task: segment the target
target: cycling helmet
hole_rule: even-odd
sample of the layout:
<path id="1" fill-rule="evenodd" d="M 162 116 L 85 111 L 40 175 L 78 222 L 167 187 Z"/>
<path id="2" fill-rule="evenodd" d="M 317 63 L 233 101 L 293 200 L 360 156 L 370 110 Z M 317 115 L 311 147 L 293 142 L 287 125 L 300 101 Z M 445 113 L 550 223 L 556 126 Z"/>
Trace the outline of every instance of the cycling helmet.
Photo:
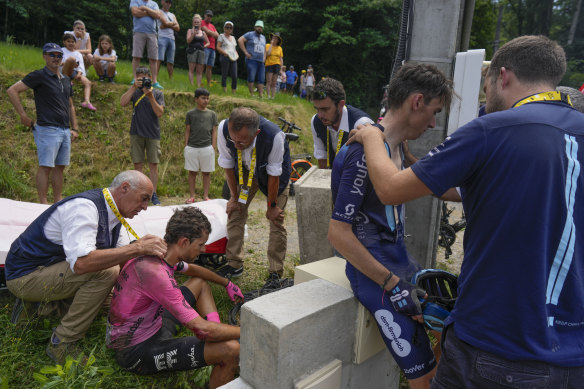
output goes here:
<path id="1" fill-rule="evenodd" d="M 437 269 L 425 269 L 415 273 L 412 279 L 412 283 L 420 287 L 426 291 L 428 296 L 422 303 L 422 307 L 425 325 L 429 328 L 436 331 L 441 332 L 444 326 L 444 320 L 450 315 L 450 311 L 454 308 L 457 296 L 457 276 L 451 273 Z"/>

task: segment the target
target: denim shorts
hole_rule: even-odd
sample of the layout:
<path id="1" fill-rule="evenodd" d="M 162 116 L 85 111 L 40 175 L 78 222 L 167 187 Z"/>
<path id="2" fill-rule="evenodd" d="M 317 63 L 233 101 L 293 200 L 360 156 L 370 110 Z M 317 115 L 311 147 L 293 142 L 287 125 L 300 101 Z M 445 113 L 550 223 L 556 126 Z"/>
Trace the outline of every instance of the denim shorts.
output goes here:
<path id="1" fill-rule="evenodd" d="M 204 60 L 204 64 L 212 67 L 214 66 L 215 58 L 216 53 L 214 49 L 209 48 L 205 48 L 204 51 L 204 56 L 205 54 Z"/>
<path id="2" fill-rule="evenodd" d="M 33 135 L 36 143 L 39 166 L 52 167 L 59 165 L 67 166 L 70 162 L 71 140 L 71 136 L 69 128 L 50 126 L 41 126 L 37 124 L 34 127 Z"/>
<path id="3" fill-rule="evenodd" d="M 166 57 L 167 64 L 168 63 L 174 64 L 175 50 L 175 42 L 173 39 L 166 37 L 158 37 L 158 61 L 164 61 Z"/>
<path id="4" fill-rule="evenodd" d="M 246 80 L 250 83 L 258 82 L 256 83 L 260 84 L 265 84 L 265 66 L 263 62 L 255 61 L 257 60 L 246 59 L 247 71 L 248 75 Z"/>
<path id="5" fill-rule="evenodd" d="M 551 388 L 555 389 L 582 388 L 584 381 L 584 367 L 560 367 L 537 361 L 512 361 L 479 349 L 459 339 L 455 333 L 455 323 L 444 329 L 441 342 L 442 355 L 436 375 L 433 379 L 431 389 L 467 389 L 540 388 Z"/>

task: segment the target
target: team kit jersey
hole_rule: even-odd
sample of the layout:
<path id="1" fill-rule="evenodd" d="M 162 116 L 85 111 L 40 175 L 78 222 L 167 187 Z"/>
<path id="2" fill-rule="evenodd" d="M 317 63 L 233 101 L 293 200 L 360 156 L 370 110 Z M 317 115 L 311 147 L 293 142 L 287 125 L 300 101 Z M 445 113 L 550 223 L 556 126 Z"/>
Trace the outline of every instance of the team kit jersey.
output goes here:
<path id="1" fill-rule="evenodd" d="M 462 340 L 481 349 L 511 360 L 536 360 L 563 367 L 584 366 L 584 217 L 584 179 L 580 169 L 584 156 L 584 115 L 561 101 L 541 101 L 482 116 L 459 129 L 412 167 L 414 173 L 435 195 L 440 196 L 449 188 L 460 186 L 467 223 L 464 239 L 464 258 L 459 279 L 458 300 L 446 324 L 455 323 L 456 335 Z"/>
<path id="2" fill-rule="evenodd" d="M 334 204 L 332 219 L 351 224 L 353 232 L 359 241 L 363 244 L 376 260 L 399 277 L 408 280 L 422 267 L 410 258 L 407 252 L 403 238 L 403 206 L 386 206 L 381 203 L 374 190 L 368 174 L 363 146 L 358 143 L 342 147 L 336 157 L 333 165 L 331 186 Z M 347 261 L 346 272 L 355 296 L 371 313 L 375 319 L 381 334 L 390 352 L 408 379 L 418 378 L 428 373 L 437 365 L 429 341 L 422 324 L 416 322 L 408 316 L 395 311 L 388 297 L 384 296 L 379 286 Z"/>

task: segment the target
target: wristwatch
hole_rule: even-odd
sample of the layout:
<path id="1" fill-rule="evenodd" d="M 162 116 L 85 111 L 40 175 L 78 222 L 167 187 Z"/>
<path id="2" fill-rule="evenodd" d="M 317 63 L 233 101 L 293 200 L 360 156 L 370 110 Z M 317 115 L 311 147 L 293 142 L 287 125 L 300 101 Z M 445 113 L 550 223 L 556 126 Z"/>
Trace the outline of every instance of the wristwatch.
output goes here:
<path id="1" fill-rule="evenodd" d="M 270 208 L 273 208 L 277 206 L 277 203 L 275 202 L 271 202 L 270 204 Z"/>

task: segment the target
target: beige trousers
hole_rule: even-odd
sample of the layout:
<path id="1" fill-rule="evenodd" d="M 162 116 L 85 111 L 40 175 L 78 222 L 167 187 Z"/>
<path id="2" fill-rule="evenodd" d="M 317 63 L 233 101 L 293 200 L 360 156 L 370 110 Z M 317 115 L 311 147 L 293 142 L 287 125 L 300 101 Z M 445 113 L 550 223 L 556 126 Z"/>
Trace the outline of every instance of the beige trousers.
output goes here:
<path id="1" fill-rule="evenodd" d="M 62 342 L 73 342 L 82 338 L 90 326 L 116 282 L 119 271 L 118 266 L 96 272 L 79 275 L 72 272 L 68 262 L 63 261 L 47 267 L 40 267 L 33 272 L 19 278 L 7 281 L 7 287 L 16 296 L 26 301 L 35 302 L 49 302 L 70 299 L 71 303 L 67 313 L 62 317 L 60 325 L 55 329 L 55 333 Z"/>

